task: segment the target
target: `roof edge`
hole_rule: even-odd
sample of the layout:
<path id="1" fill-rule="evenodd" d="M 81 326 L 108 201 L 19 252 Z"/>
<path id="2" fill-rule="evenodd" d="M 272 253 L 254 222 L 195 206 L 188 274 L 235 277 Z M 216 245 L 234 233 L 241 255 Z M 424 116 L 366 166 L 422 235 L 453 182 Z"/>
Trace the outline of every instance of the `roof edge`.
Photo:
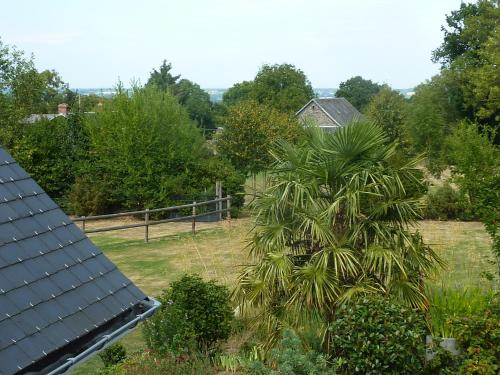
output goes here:
<path id="1" fill-rule="evenodd" d="M 336 127 L 340 127 L 341 126 L 337 120 L 330 115 L 316 99 L 318 99 L 319 98 L 314 98 L 312 99 L 296 113 L 296 116 L 306 108 L 308 107 L 311 102 L 314 102 L 329 119 L 333 121 L 336 125 Z"/>
<path id="2" fill-rule="evenodd" d="M 100 340 L 76 356 L 75 357 L 67 358 L 65 363 L 64 363 L 55 369 L 49 372 L 47 375 L 61 375 L 67 373 L 67 371 L 89 359 L 99 352 L 136 328 L 138 323 L 151 316 L 161 305 L 159 301 L 151 297 L 148 297 L 149 303 L 148 309 L 144 312 L 138 315 L 133 319 L 112 332 L 103 336 Z"/>

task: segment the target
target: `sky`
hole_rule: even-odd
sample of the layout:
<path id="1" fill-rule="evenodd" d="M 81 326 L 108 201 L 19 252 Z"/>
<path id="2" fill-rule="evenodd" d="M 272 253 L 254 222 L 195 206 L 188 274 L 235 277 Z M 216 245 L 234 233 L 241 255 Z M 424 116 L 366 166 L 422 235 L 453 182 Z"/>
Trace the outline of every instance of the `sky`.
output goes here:
<path id="1" fill-rule="evenodd" d="M 173 64 L 173 72 L 197 83 L 204 88 L 224 88 L 245 80 L 252 80 L 262 64 L 290 63 L 303 70 L 315 88 L 338 87 L 339 83 L 357 75 L 398 88 L 411 88 L 437 73 L 440 67 L 430 61 L 432 50 L 439 46 L 443 38 L 441 27 L 445 22 L 445 15 L 459 8 L 461 0 L 184 0 L 97 0 L 16 0 L 3 2 L 0 14 L 0 33 L 3 43 L 16 46 L 29 54 L 34 53 L 37 69 L 55 69 L 72 88 L 113 87 L 119 79 L 127 86 L 132 79 L 145 83 L 152 69 L 159 66 L 164 58 Z"/>

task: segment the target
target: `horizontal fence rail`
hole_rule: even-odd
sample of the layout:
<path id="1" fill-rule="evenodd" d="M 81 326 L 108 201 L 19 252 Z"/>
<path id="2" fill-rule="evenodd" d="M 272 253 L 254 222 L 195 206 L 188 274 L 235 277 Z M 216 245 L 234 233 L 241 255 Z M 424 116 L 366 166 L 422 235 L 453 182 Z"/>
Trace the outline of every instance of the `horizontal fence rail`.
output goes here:
<path id="1" fill-rule="evenodd" d="M 231 220 L 231 197 L 229 194 L 227 197 L 181 205 L 161 208 L 149 209 L 102 215 L 84 216 L 74 218 L 73 221 L 82 223 L 82 230 L 86 233 L 95 233 L 119 230 L 142 227 L 145 227 L 145 242 L 149 242 L 149 227 L 155 225 L 180 221 L 191 221 L 192 225 L 192 233 L 195 234 L 196 230 L 196 218 L 217 214 L 219 215 L 218 219 L 222 220 L 222 214 L 226 212 L 226 219 Z M 102 228 L 86 229 L 86 222 L 91 221 L 132 216 L 133 216 L 136 215 L 144 215 L 144 222 L 106 227 Z M 191 215 L 181 216 L 172 218 L 156 220 L 150 220 L 150 214 L 175 211 L 189 208 L 193 209 Z M 197 207 L 206 206 L 212 204 L 216 204 L 216 210 L 199 213 L 195 212 Z M 227 202 L 224 209 L 224 202 Z"/>

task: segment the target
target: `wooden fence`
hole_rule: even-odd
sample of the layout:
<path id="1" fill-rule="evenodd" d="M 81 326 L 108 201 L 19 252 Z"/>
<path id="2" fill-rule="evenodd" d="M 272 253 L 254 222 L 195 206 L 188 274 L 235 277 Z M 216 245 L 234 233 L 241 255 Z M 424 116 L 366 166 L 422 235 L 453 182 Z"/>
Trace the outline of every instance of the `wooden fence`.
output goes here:
<path id="1" fill-rule="evenodd" d="M 218 219 L 222 220 L 222 214 L 226 212 L 226 219 L 231 220 L 231 196 L 229 195 L 226 197 L 205 201 L 176 206 L 161 208 L 149 209 L 104 215 L 88 216 L 83 216 L 73 219 L 73 222 L 82 222 L 82 230 L 86 233 L 94 233 L 118 230 L 141 227 L 145 227 L 145 242 L 149 242 L 149 227 L 155 225 L 172 222 L 191 220 L 192 232 L 195 235 L 196 227 L 196 218 L 215 214 L 219 215 Z M 91 221 L 122 217 L 135 215 L 144 215 L 144 222 L 138 223 L 100 228 L 86 229 L 86 222 Z M 158 220 L 150 220 L 150 215 L 154 213 L 158 213 L 176 211 L 191 208 L 191 215 Z M 205 206 L 216 203 L 216 210 L 207 212 L 197 213 L 197 207 Z M 227 202 L 224 209 L 224 202 Z"/>

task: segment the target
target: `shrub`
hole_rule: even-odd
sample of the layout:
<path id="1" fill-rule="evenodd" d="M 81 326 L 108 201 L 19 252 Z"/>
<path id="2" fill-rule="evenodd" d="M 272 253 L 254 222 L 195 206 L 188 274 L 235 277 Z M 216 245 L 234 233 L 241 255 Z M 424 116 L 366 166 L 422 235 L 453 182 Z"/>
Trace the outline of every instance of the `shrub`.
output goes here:
<path id="1" fill-rule="evenodd" d="M 428 219 L 449 220 L 449 219 L 470 220 L 474 218 L 472 214 L 470 206 L 467 202 L 466 197 L 460 192 L 454 188 L 449 183 L 445 183 L 443 186 L 439 186 L 429 190 L 425 202 L 424 217 Z"/>
<path id="2" fill-rule="evenodd" d="M 429 325 L 431 334 L 435 337 L 450 338 L 455 337 L 457 327 L 453 324 L 453 319 L 469 316 L 481 315 L 485 310 L 489 304 L 492 297 L 491 293 L 486 293 L 480 289 L 452 289 L 442 287 L 438 288 L 429 288 L 426 293 L 429 298 L 429 309 L 428 314 L 430 318 Z"/>
<path id="3" fill-rule="evenodd" d="M 415 374 L 423 372 L 425 351 L 424 337 L 426 332 L 425 321 L 422 315 L 411 309 L 404 307 L 384 298 L 372 296 L 360 299 L 353 303 L 341 306 L 336 313 L 336 317 L 329 327 L 331 349 L 333 354 L 341 364 L 341 370 L 349 374 Z"/>
<path id="4" fill-rule="evenodd" d="M 329 363 L 324 355 L 313 351 L 306 351 L 303 346 L 298 336 L 292 331 L 285 331 L 280 345 L 272 350 L 270 358 L 267 364 L 261 361 L 254 361 L 249 364 L 247 371 L 252 374 L 259 375 L 275 374 L 294 375 L 322 375 L 335 374 L 335 366 Z M 273 371 L 269 368 L 276 368 L 276 371 Z"/>
<path id="5" fill-rule="evenodd" d="M 458 373 L 466 375 L 492 375 L 497 374 L 500 369 L 500 302 L 498 295 L 491 299 L 490 303 L 483 313 L 479 314 L 475 314 L 461 318 L 453 319 L 451 323 L 455 328 L 456 333 L 456 337 L 463 352 L 460 364 L 458 368 Z"/>
<path id="6" fill-rule="evenodd" d="M 116 343 L 111 345 L 102 351 L 98 354 L 103 363 L 106 368 L 113 366 L 123 361 L 126 357 L 126 351 L 124 347 L 121 343 Z"/>
<path id="7" fill-rule="evenodd" d="M 54 198 L 60 203 L 64 203 L 66 195 L 73 184 L 79 173 L 80 167 L 88 158 L 88 135 L 84 128 L 82 118 L 78 115 L 72 115 L 68 117 L 57 117 L 51 121 L 44 120 L 31 124 L 25 124 L 16 138 L 15 144 L 11 151 L 16 159 L 50 196 Z"/>
<path id="8" fill-rule="evenodd" d="M 162 352 L 185 353 L 191 353 L 197 350 L 204 352 L 208 352 L 214 349 L 219 341 L 227 339 L 230 335 L 233 312 L 229 303 L 229 292 L 225 286 L 217 285 L 214 281 L 206 282 L 196 275 L 185 275 L 161 295 L 160 300 L 163 306 L 144 325 L 144 334 L 148 347 Z"/>

